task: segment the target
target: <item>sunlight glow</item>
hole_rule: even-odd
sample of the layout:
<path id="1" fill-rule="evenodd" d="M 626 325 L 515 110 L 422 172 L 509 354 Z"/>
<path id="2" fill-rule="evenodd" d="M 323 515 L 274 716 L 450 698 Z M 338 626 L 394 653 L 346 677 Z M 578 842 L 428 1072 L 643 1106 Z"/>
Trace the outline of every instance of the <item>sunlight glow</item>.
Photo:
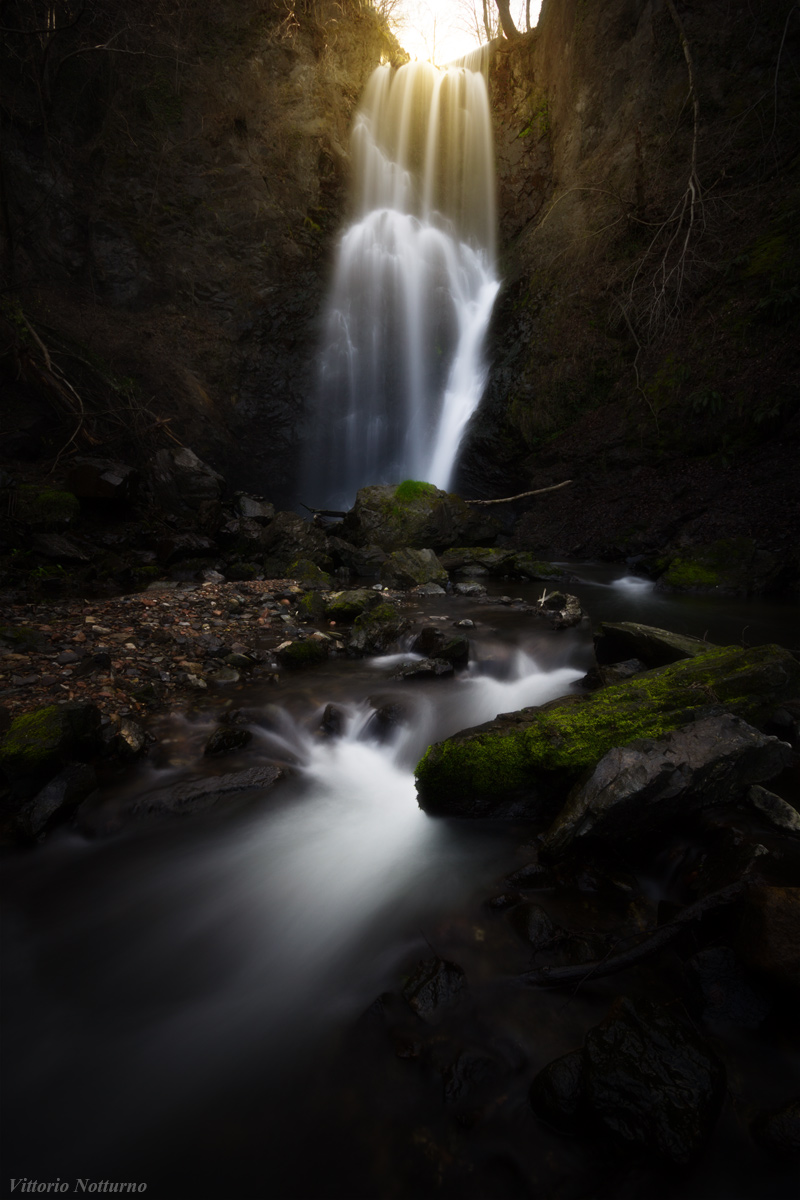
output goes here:
<path id="1" fill-rule="evenodd" d="M 413 60 L 430 61 L 439 67 L 468 53 L 486 39 L 483 23 L 482 0 L 398 0 L 390 18 L 400 43 Z M 526 23 L 526 5 L 524 0 L 512 0 L 511 13 L 519 31 L 524 31 Z M 530 18 L 532 27 L 538 19 L 541 0 L 530 0 Z M 494 2 L 490 0 L 490 11 L 496 23 L 497 11 Z"/>

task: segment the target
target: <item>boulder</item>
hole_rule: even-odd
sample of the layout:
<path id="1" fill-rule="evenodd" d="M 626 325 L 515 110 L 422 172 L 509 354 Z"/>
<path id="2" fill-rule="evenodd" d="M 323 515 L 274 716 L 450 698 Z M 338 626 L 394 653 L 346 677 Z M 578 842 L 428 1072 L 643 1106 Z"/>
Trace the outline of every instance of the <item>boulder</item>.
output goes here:
<path id="1" fill-rule="evenodd" d="M 516 556 L 514 550 L 483 547 L 468 547 L 451 547 L 441 553 L 439 557 L 445 570 L 452 573 L 472 574 L 479 573 L 483 575 L 505 575 L 510 573 Z"/>
<path id="2" fill-rule="evenodd" d="M 538 820 L 547 819 L 583 773 L 594 768 L 607 751 L 641 738 L 658 738 L 713 710 L 726 709 L 757 725 L 766 720 L 773 709 L 800 691 L 800 666 L 790 653 L 775 645 L 751 648 L 725 647 L 649 672 L 591 694 L 566 696 L 542 706 L 504 715 L 431 746 L 416 768 L 417 788 L 422 809 L 435 815 L 523 817 Z"/>
<path id="3" fill-rule="evenodd" d="M 446 1012 L 454 1007 L 463 999 L 466 988 L 466 982 L 463 970 L 458 965 L 439 958 L 433 958 L 420 963 L 412 973 L 402 989 L 403 995 L 416 1014 L 428 1023 L 437 1023 Z"/>
<path id="4" fill-rule="evenodd" d="M 314 637 L 299 641 L 294 641 L 283 647 L 278 649 L 276 656 L 280 665 L 287 669 L 294 670 L 318 665 L 327 659 L 329 652 L 329 646 L 327 642 L 321 639 Z"/>
<path id="5" fill-rule="evenodd" d="M 372 485 L 359 490 L 355 504 L 341 524 L 340 533 L 344 539 L 358 546 L 376 545 L 388 552 L 405 547 L 443 549 L 455 545 L 484 545 L 492 543 L 501 531 L 501 525 L 478 506 L 471 506 L 454 494 L 444 492 L 430 484 L 413 481 L 407 481 L 399 485 Z"/>
<path id="6" fill-rule="evenodd" d="M 534 1078 L 528 1098 L 538 1117 L 565 1133 L 590 1133 L 611 1138 L 619 1147 L 635 1153 L 646 1152 L 671 1165 L 685 1166 L 697 1159 L 712 1133 L 725 1095 L 725 1070 L 710 1049 L 692 1029 L 649 1001 L 618 998 L 603 1021 L 587 1033 L 582 1050 L 573 1051 L 551 1062 Z"/>
<path id="7" fill-rule="evenodd" d="M 540 614 L 545 617 L 555 629 L 562 629 L 574 627 L 582 622 L 585 616 L 578 598 L 573 595 L 559 591 L 546 594 L 538 603 Z"/>
<path id="8" fill-rule="evenodd" d="M 248 728 L 228 725 L 221 725 L 211 733 L 207 741 L 203 752 L 205 756 L 216 757 L 228 755 L 245 748 L 252 740 L 252 733 Z"/>
<path id="9" fill-rule="evenodd" d="M 81 456 L 72 460 L 67 481 L 69 487 L 73 494 L 82 499 L 94 499 L 123 504 L 128 503 L 134 499 L 137 491 L 140 477 L 135 468 L 115 460 Z"/>
<path id="10" fill-rule="evenodd" d="M 785 800 L 762 787 L 755 785 L 749 788 L 745 798 L 748 805 L 755 810 L 761 819 L 780 832 L 800 835 L 800 812 Z"/>
<path id="11" fill-rule="evenodd" d="M 417 680 L 427 678 L 436 678 L 452 676 L 454 669 L 452 663 L 448 662 L 443 659 L 431 659 L 416 660 L 401 664 L 392 678 L 407 680 Z"/>
<path id="12" fill-rule="evenodd" d="M 204 518 L 216 512 L 224 487 L 224 478 L 200 459 L 188 448 L 182 447 L 177 449 L 162 449 L 157 452 L 151 469 L 149 481 L 150 487 L 159 505 L 170 512 L 190 512 Z"/>
<path id="13" fill-rule="evenodd" d="M 33 838 L 40 836 L 54 819 L 69 815 L 98 785 L 94 767 L 84 763 L 72 763 L 61 770 L 18 814 L 18 827 L 23 836 Z"/>
<path id="14" fill-rule="evenodd" d="M 330 536 L 327 543 L 329 552 L 332 556 L 337 567 L 346 568 L 352 575 L 370 578 L 378 578 L 382 566 L 388 559 L 388 554 L 377 545 L 366 545 L 362 547 L 357 547 L 336 536 Z"/>
<path id="15" fill-rule="evenodd" d="M 469 640 L 465 635 L 447 633 L 436 626 L 428 625 L 423 627 L 412 643 L 411 648 L 415 653 L 419 653 L 431 658 L 442 659 L 450 663 L 455 667 L 463 667 L 467 665 L 469 659 L 470 647 Z"/>
<path id="16" fill-rule="evenodd" d="M 75 495 L 68 491 L 23 484 L 16 489 L 14 515 L 23 524 L 40 530 L 56 530 L 64 528 L 76 522 L 80 513 L 80 504 Z"/>
<path id="17" fill-rule="evenodd" d="M 593 1124 L 632 1150 L 645 1150 L 676 1166 L 687 1166 L 699 1156 L 714 1129 L 725 1092 L 725 1070 L 708 1046 L 687 1026 L 656 1005 L 622 997 L 615 1002 L 605 1020 L 588 1032 L 584 1043 L 582 1080 L 583 1100 Z"/>
<path id="18" fill-rule="evenodd" d="M 58 770 L 74 760 L 85 761 L 98 752 L 101 746 L 101 713 L 94 704 L 71 702 L 65 704 L 48 706 L 16 717 L 0 742 L 0 768 L 18 795 L 33 796 Z"/>
<path id="19" fill-rule="evenodd" d="M 767 737 L 735 715 L 725 713 L 696 721 L 657 739 L 639 739 L 606 752 L 588 779 L 575 788 L 561 813 L 543 838 L 548 854 L 562 854 L 575 844 L 592 841 L 627 841 L 660 834 L 676 817 L 687 817 L 711 806 L 730 803 L 744 794 L 751 785 L 773 777 L 792 764 L 791 747 L 773 737 Z"/>
<path id="20" fill-rule="evenodd" d="M 386 585 L 405 589 L 431 583 L 443 586 L 448 583 L 448 576 L 432 549 L 427 548 L 415 549 L 406 547 L 395 551 L 390 554 L 387 562 L 382 565 L 380 572 L 380 579 Z"/>
<path id="21" fill-rule="evenodd" d="M 288 569 L 291 563 L 298 560 L 309 560 L 325 571 L 333 568 L 326 538 L 324 534 L 295 513 L 282 511 L 277 513 L 273 521 L 263 527 L 263 547 L 266 558 L 264 563 L 265 573 L 268 578 L 279 578 L 288 575 Z"/>
<path id="22" fill-rule="evenodd" d="M 633 622 L 601 622 L 594 636 L 595 652 L 598 664 L 605 666 L 635 658 L 640 660 L 649 668 L 667 665 L 678 660 L 703 653 L 710 648 L 710 644 L 704 640 Z"/>
<path id="23" fill-rule="evenodd" d="M 792 1158 L 800 1156 L 800 1097 L 796 1097 L 777 1109 L 762 1113 L 752 1122 L 751 1131 L 754 1139 L 759 1146 L 774 1154 Z"/>
<path id="24" fill-rule="evenodd" d="M 377 606 L 356 618 L 350 640 L 347 645 L 347 651 L 350 656 L 357 657 L 385 654 L 394 648 L 399 638 L 409 627 L 409 620 L 392 605 L 383 600 Z"/>
<path id="25" fill-rule="evenodd" d="M 363 613 L 368 611 L 380 603 L 381 598 L 380 593 L 371 588 L 347 590 L 332 594 L 325 604 L 324 613 L 326 618 L 340 622 L 350 623 Z"/>
<path id="26" fill-rule="evenodd" d="M 554 581 L 564 583 L 575 582 L 575 576 L 549 562 L 537 559 L 529 552 L 519 552 L 514 555 L 509 572 L 531 581 Z"/>
<path id="27" fill-rule="evenodd" d="M 243 516 L 226 520 L 217 531 L 216 536 L 219 545 L 230 555 L 235 555 L 243 557 L 256 557 L 263 551 L 264 543 L 264 532 L 261 524 L 254 519 Z"/>
<path id="28" fill-rule="evenodd" d="M 262 524 L 267 524 L 275 518 L 275 506 L 261 498 L 254 497 L 243 493 L 237 493 L 235 504 L 236 509 L 242 518 Z"/>

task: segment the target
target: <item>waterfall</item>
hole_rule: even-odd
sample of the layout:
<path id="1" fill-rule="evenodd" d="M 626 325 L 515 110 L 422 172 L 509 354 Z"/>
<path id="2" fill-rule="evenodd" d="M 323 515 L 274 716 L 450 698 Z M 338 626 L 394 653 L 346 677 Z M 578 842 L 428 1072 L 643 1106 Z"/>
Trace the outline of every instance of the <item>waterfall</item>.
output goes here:
<path id="1" fill-rule="evenodd" d="M 486 82 L 477 62 L 440 71 L 428 64 L 410 63 L 395 71 L 388 64 L 375 70 L 368 84 L 352 130 L 354 219 L 341 238 L 326 314 L 317 399 L 305 470 L 304 493 L 322 504 L 349 506 L 358 488 L 366 483 L 395 483 L 411 477 L 448 488 L 465 426 L 481 400 L 487 372 L 482 349 L 498 284 L 495 260 L 496 210 L 492 136 Z"/>

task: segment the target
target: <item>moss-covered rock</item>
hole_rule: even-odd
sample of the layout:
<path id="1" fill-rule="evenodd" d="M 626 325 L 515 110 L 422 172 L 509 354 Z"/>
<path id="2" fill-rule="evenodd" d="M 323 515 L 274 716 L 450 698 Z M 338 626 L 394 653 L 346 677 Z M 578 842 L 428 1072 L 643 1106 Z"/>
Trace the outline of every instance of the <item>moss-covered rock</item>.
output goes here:
<path id="1" fill-rule="evenodd" d="M 332 584 L 331 576 L 309 559 L 300 558 L 289 563 L 287 570 L 288 577 L 297 580 L 298 584 L 305 590 L 313 589 L 320 590 L 329 590 Z"/>
<path id="2" fill-rule="evenodd" d="M 48 529 L 57 529 L 65 527 L 76 521 L 80 512 L 80 502 L 71 492 L 48 488 L 42 489 L 32 485 L 23 485 L 18 489 L 15 514 L 20 521 L 35 528 Z"/>
<path id="3" fill-rule="evenodd" d="M 387 585 L 400 588 L 409 588 L 432 583 L 443 587 L 447 585 L 448 577 L 433 550 L 428 548 L 422 549 L 402 548 L 390 554 L 388 561 L 381 567 L 380 578 Z"/>
<path id="4" fill-rule="evenodd" d="M 586 697 L 567 696 L 543 706 L 501 716 L 430 747 L 416 768 L 417 786 L 421 806 L 431 814 L 469 816 L 522 816 L 546 820 L 582 774 L 595 766 L 609 750 L 641 738 L 659 738 L 705 711 L 721 707 L 759 726 L 778 705 L 800 692 L 800 666 L 790 653 L 775 645 L 743 650 L 737 647 L 719 647 L 690 659 L 650 671 Z"/>
<path id="5" fill-rule="evenodd" d="M 322 621 L 326 614 L 326 604 L 320 590 L 308 590 L 301 595 L 297 605 L 299 614 L 304 621 L 315 623 Z"/>
<path id="6" fill-rule="evenodd" d="M 758 549 L 753 539 L 743 537 L 723 539 L 705 546 L 697 546 L 681 551 L 671 558 L 666 569 L 657 581 L 657 590 L 677 592 L 714 592 L 727 595 L 744 595 L 761 594 L 777 590 L 787 582 L 787 566 L 774 555 Z"/>
<path id="7" fill-rule="evenodd" d="M 329 619 L 341 622 L 351 622 L 356 620 L 361 614 L 370 610 L 380 603 L 380 592 L 370 588 L 348 590 L 332 594 L 325 604 L 325 616 Z"/>
<path id="8" fill-rule="evenodd" d="M 354 622 L 352 635 L 347 647 L 348 654 L 355 657 L 384 654 L 394 647 L 398 638 L 409 628 L 409 621 L 396 607 L 385 600 L 369 611 L 362 613 Z"/>
<path id="9" fill-rule="evenodd" d="M 61 705 L 51 705 L 16 717 L 0 742 L 0 767 L 15 791 L 22 795 L 32 795 L 67 762 L 75 760 L 85 761 L 100 749 L 101 714 L 95 705 L 74 702 Z"/>
<path id="10" fill-rule="evenodd" d="M 489 547 L 480 547 L 459 546 L 448 548 L 439 555 L 442 565 L 448 572 L 459 573 L 474 573 L 478 571 L 493 575 L 509 574 L 516 556 L 512 550 Z"/>
<path id="11" fill-rule="evenodd" d="M 358 546 L 376 545 L 388 552 L 405 547 L 443 549 L 454 544 L 477 545 L 491 543 L 501 530 L 498 522 L 456 495 L 416 481 L 407 481 L 399 485 L 372 485 L 359 490 L 354 507 L 345 517 L 340 530 L 342 538 Z"/>
<path id="12" fill-rule="evenodd" d="M 327 659 L 329 652 L 329 644 L 321 638 L 315 637 L 300 641 L 294 642 L 278 651 L 277 655 L 280 665 L 291 670 L 319 665 Z"/>

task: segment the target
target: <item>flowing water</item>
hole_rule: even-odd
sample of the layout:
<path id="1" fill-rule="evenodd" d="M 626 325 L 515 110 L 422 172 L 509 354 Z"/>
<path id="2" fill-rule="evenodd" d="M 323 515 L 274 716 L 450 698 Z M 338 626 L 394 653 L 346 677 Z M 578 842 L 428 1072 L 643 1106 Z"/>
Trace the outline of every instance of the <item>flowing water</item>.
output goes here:
<path id="1" fill-rule="evenodd" d="M 293 779 L 244 808 L 173 826 L 129 828 L 121 838 L 91 842 L 64 828 L 35 850 L 7 859 L 3 889 L 6 909 L 5 1062 L 7 1159 L 12 1177 L 145 1180 L 149 1195 L 165 1200 L 202 1196 L 218 1200 L 404 1197 L 411 1185 L 391 1181 L 406 1169 L 406 1148 L 435 1135 L 444 1118 L 440 1082 L 357 1020 L 378 994 L 397 988 L 416 962 L 437 953 L 461 963 L 485 1015 L 466 1029 L 465 1039 L 486 1039 L 485 1012 L 492 1012 L 492 1050 L 511 1066 L 527 1159 L 519 1169 L 546 1189 L 581 1170 L 581 1152 L 533 1123 L 524 1093 L 535 1068 L 578 1043 L 615 993 L 602 982 L 571 1000 L 519 989 L 500 994 L 497 980 L 524 970 L 530 959 L 523 943 L 480 905 L 530 853 L 524 826 L 429 819 L 417 808 L 412 769 L 427 744 L 455 730 L 570 691 L 592 660 L 588 629 L 553 634 L 521 610 L 444 596 L 426 601 L 418 616 L 449 624 L 473 617 L 471 668 L 453 680 L 395 682 L 396 657 L 334 663 L 273 688 L 235 696 L 250 707 L 254 742 L 240 757 L 209 764 L 201 749 L 214 722 L 211 715 L 164 720 L 157 754 L 113 787 L 123 794 L 144 792 L 169 782 L 264 761 L 293 764 Z M 632 580 L 605 579 L 575 589 L 610 598 L 609 617 L 636 618 L 650 591 Z M 528 1195 L 502 1173 L 489 1193 L 484 1172 L 456 1191 L 460 1197 Z M 320 718 L 330 700 L 339 707 L 342 729 L 338 739 L 320 735 Z M 588 897 L 567 897 L 566 921 L 583 919 Z M 729 1180 L 686 1196 L 739 1196 Z M 389 705 L 400 721 L 388 734 L 374 714 Z M 786 1084 L 776 1059 L 770 1085 Z M 756 1075 L 771 1054 L 759 1045 Z"/>
<path id="2" fill-rule="evenodd" d="M 373 73 L 356 117 L 352 137 L 354 218 L 340 243 L 327 312 L 318 394 L 307 453 L 304 490 L 316 506 L 349 507 L 359 486 L 415 478 L 448 488 L 464 428 L 480 401 L 486 383 L 483 342 L 499 285 L 495 262 L 495 190 L 492 135 L 486 81 L 482 72 L 463 65 L 439 71 L 428 64 L 410 63 L 396 71 L 387 65 Z"/>

